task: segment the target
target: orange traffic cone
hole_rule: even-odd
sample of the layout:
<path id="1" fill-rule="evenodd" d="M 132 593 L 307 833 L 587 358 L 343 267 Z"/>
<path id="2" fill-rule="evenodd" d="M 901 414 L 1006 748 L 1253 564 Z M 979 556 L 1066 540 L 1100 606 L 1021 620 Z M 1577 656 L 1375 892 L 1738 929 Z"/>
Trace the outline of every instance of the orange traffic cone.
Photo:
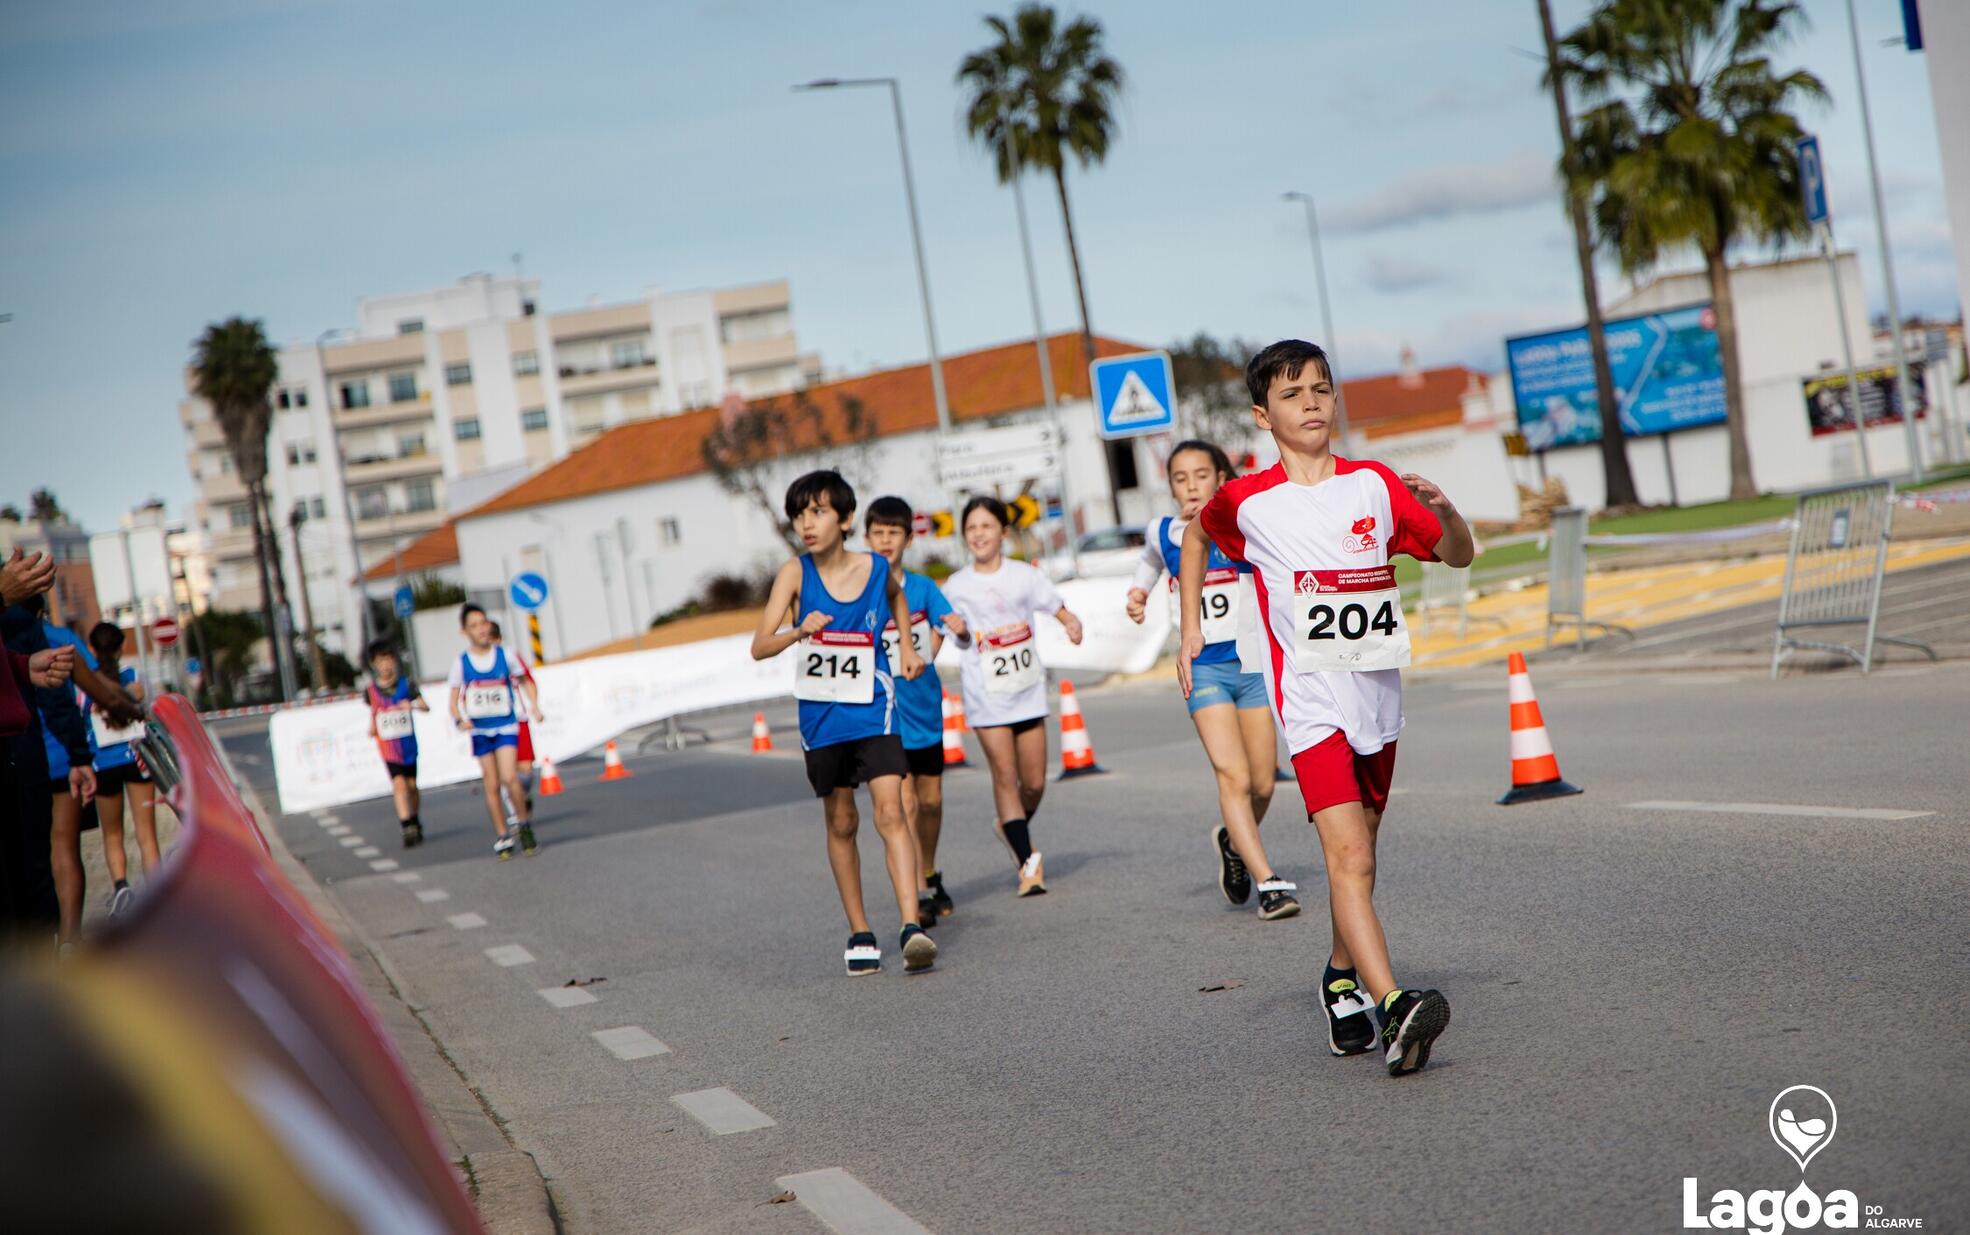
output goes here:
<path id="1" fill-rule="evenodd" d="M 752 753 L 770 753 L 774 749 L 770 734 L 763 712 L 756 712 L 753 720 L 752 733 Z"/>
<path id="2" fill-rule="evenodd" d="M 1062 771 L 1059 780 L 1106 772 L 1098 765 L 1078 700 L 1071 682 L 1064 680 L 1060 683 Z"/>
<path id="3" fill-rule="evenodd" d="M 614 741 L 610 740 L 606 743 L 605 754 L 605 766 L 599 780 L 608 781 L 630 778 L 633 774 L 624 766 Z"/>
<path id="4" fill-rule="evenodd" d="M 1511 804 L 1579 794 L 1584 791 L 1561 778 L 1554 750 L 1532 687 L 1523 654 L 1515 651 L 1510 654 L 1508 665 L 1508 692 L 1510 715 L 1511 788 L 1498 800 L 1498 804 Z"/>
<path id="5" fill-rule="evenodd" d="M 968 761 L 962 737 L 961 704 L 956 703 L 951 692 L 945 689 L 942 693 L 942 733 L 944 764 L 946 768 L 968 766 Z"/>
<path id="6" fill-rule="evenodd" d="M 549 757 L 542 753 L 540 760 L 538 791 L 540 796 L 552 796 L 562 794 L 565 790 L 563 781 Z"/>
<path id="7" fill-rule="evenodd" d="M 955 729 L 961 733 L 969 731 L 969 727 L 965 712 L 961 693 L 947 693 L 947 697 L 950 699 L 952 712 L 955 718 Z"/>

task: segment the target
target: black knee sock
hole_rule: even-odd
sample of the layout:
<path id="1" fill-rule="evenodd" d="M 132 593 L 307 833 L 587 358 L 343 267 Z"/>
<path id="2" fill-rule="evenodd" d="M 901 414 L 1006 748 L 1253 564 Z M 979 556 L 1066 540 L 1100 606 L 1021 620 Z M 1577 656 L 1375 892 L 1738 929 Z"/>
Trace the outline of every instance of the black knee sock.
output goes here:
<path id="1" fill-rule="evenodd" d="M 1023 818 L 1001 823 L 1001 829 L 1019 864 L 1023 865 L 1031 855 L 1032 849 L 1028 833 L 1028 820 Z"/>
<path id="2" fill-rule="evenodd" d="M 1330 988 L 1333 982 L 1344 979 L 1355 982 L 1359 987 L 1359 980 L 1357 972 L 1354 968 L 1340 969 L 1334 967 L 1331 956 L 1325 967 L 1322 980 L 1322 986 L 1323 990 Z"/>

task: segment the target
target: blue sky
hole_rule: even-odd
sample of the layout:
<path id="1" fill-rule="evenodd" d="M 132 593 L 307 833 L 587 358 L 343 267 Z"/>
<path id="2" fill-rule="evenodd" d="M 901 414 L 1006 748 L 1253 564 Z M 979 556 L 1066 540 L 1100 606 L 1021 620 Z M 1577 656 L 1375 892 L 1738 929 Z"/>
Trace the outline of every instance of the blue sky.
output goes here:
<path id="1" fill-rule="evenodd" d="M 790 277 L 801 343 L 847 371 L 920 360 L 924 352 L 891 123 L 880 91 L 791 94 L 789 84 L 819 76 L 895 75 L 903 81 L 941 343 L 948 352 L 1019 338 L 1030 330 L 1011 199 L 961 132 L 953 71 L 999 5 L 863 0 L 541 5 L 284 0 L 73 0 L 0 10 L 0 314 L 1 501 L 45 483 L 96 527 L 153 493 L 179 510 L 192 496 L 175 409 L 190 342 L 207 322 L 238 312 L 263 318 L 277 342 L 352 323 L 357 297 L 443 284 L 472 271 L 509 272 L 516 251 L 552 309 L 673 289 Z M 1302 217 L 1279 193 L 1304 188 L 1322 201 L 1339 354 L 1347 372 L 1385 371 L 1406 342 L 1426 362 L 1498 366 L 1506 333 L 1573 322 L 1581 313 L 1568 233 L 1550 177 L 1558 138 L 1533 54 L 1540 43 L 1533 0 L 1413 0 L 1399 4 L 1097 0 L 1078 7 L 1101 18 L 1130 77 L 1119 142 L 1105 167 L 1069 176 L 1097 331 L 1154 345 L 1200 330 L 1262 338 L 1319 332 Z M 1863 42 L 1905 310 L 1954 315 L 1958 306 L 1924 58 L 1881 43 L 1900 34 L 1898 3 L 1861 0 Z M 1806 119 L 1821 132 L 1843 245 L 1861 247 L 1874 306 L 1882 299 L 1843 7 L 1811 0 L 1812 29 L 1782 57 L 1822 76 L 1835 105 Z M 1047 183 L 1028 183 L 1049 329 L 1076 322 L 1058 210 Z M 1586 12 L 1586 0 L 1554 0 L 1562 29 Z"/>

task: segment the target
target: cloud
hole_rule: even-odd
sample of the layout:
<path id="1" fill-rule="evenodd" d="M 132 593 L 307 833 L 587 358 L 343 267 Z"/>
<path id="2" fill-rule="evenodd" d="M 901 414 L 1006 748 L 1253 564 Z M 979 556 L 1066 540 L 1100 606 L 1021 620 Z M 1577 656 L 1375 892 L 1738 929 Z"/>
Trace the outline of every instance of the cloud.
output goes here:
<path id="1" fill-rule="evenodd" d="M 1523 151 L 1496 161 L 1444 164 L 1404 176 L 1368 196 L 1343 205 L 1327 220 L 1334 231 L 1359 233 L 1379 231 L 1414 224 L 1511 210 L 1541 202 L 1558 203 L 1556 170 L 1550 157 L 1531 151 Z"/>
<path id="2" fill-rule="evenodd" d="M 1398 254 L 1375 254 L 1370 259 L 1364 276 L 1368 287 L 1379 293 L 1396 294 L 1428 288 L 1446 288 L 1455 286 L 1459 280 L 1455 273 L 1443 267 Z"/>

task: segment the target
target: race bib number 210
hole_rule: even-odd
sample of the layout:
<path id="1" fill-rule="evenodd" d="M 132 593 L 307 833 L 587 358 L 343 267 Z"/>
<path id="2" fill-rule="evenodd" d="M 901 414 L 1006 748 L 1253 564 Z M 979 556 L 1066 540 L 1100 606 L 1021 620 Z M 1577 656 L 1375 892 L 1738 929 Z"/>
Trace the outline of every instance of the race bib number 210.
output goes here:
<path id="1" fill-rule="evenodd" d="M 1295 571 L 1292 607 L 1295 635 L 1295 667 L 1302 672 L 1353 672 L 1403 668 L 1410 664 L 1410 641 L 1392 565 L 1360 569 Z"/>

